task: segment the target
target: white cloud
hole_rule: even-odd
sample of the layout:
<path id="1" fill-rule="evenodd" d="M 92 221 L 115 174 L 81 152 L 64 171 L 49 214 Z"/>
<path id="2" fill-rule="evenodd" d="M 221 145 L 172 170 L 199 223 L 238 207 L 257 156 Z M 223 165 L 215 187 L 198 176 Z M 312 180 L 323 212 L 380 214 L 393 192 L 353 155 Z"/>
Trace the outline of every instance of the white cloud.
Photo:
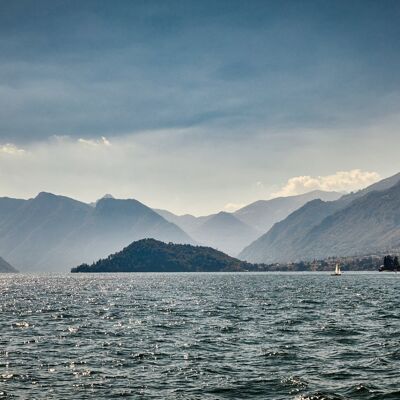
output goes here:
<path id="1" fill-rule="evenodd" d="M 167 209 L 177 214 L 205 215 L 223 210 L 231 211 L 258 200 L 269 198 L 274 191 L 276 195 L 289 195 L 317 189 L 334 190 L 355 190 L 378 179 L 377 171 L 384 177 L 392 175 L 400 170 L 400 164 L 396 162 L 397 145 L 387 147 L 387 142 L 397 144 L 396 138 L 384 140 L 379 135 L 387 131 L 381 127 L 361 140 L 350 139 L 344 144 L 334 135 L 335 140 L 311 142 L 307 144 L 298 144 L 293 148 L 284 145 L 290 139 L 278 137 L 271 141 L 271 136 L 261 134 L 252 140 L 239 137 L 234 140 L 219 138 L 217 142 L 205 140 L 202 129 L 146 131 L 111 137 L 112 133 L 100 137 L 82 136 L 82 140 L 60 133 L 44 141 L 28 142 L 21 146 L 23 150 L 11 145 L 2 146 L 6 141 L 0 142 L 0 196 L 21 197 L 26 198 L 35 196 L 39 191 L 48 191 L 91 202 L 110 192 L 117 198 L 135 198 L 152 207 Z M 297 177 L 299 165 L 308 170 L 310 176 Z M 337 171 L 337 165 L 343 170 L 328 177 L 326 171 Z M 360 170 L 351 171 L 354 165 L 359 166 Z M 340 142 L 340 149 L 334 147 Z M 357 144 L 357 153 L 353 150 Z M 380 157 L 385 151 L 386 157 Z M 288 181 L 288 177 L 296 177 Z"/>
<path id="2" fill-rule="evenodd" d="M 233 212 L 245 206 L 246 204 L 239 203 L 241 204 L 235 203 L 228 203 L 224 205 L 224 210 L 228 212 Z"/>
<path id="3" fill-rule="evenodd" d="M 273 197 L 288 196 L 302 194 L 313 190 L 336 191 L 353 191 L 367 186 L 379 180 L 381 176 L 376 172 L 363 171 L 359 169 L 354 169 L 347 171 L 339 171 L 334 174 L 325 176 L 318 176 L 314 177 L 310 176 L 299 176 L 290 178 L 284 186 L 278 191 L 272 194 Z"/>
<path id="4" fill-rule="evenodd" d="M 106 137 L 102 136 L 99 140 L 87 139 L 79 138 L 78 141 L 81 144 L 89 146 L 111 146 L 111 143 Z"/>
<path id="5" fill-rule="evenodd" d="M 0 153 L 2 153 L 12 155 L 20 155 L 26 152 L 24 151 L 26 150 L 19 148 L 13 144 L 9 143 L 2 145 L 0 145 Z"/>

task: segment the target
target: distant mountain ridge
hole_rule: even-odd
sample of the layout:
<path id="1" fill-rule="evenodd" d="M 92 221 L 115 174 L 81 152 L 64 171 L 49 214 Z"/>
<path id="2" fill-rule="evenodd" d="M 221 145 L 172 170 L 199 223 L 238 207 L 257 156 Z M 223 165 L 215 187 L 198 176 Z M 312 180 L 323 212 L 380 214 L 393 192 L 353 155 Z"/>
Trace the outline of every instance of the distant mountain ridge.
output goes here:
<path id="1" fill-rule="evenodd" d="M 90 262 L 120 249 L 133 241 L 148 237 L 179 243 L 195 243 L 192 239 L 177 226 L 167 221 L 148 207 L 135 200 L 119 200 L 108 198 L 99 200 L 95 207 L 63 196 L 42 192 L 36 198 L 25 201 L 5 218 L 0 222 L 0 253 L 22 271 L 36 271 L 40 270 L 55 271 L 62 271 L 81 262 Z"/>
<path id="2" fill-rule="evenodd" d="M 312 200 L 319 199 L 325 201 L 331 201 L 339 199 L 344 194 L 336 192 L 330 192 L 318 190 L 315 190 L 304 194 L 285 197 L 279 197 L 268 200 L 260 200 L 250 204 L 234 212 L 234 215 L 243 222 L 263 233 L 267 232 L 275 223 L 285 218 L 294 211 L 308 202 Z"/>
<path id="3" fill-rule="evenodd" d="M 241 221 L 232 214 L 225 212 L 221 212 L 210 217 L 193 232 L 192 235 L 199 243 L 209 246 L 211 246 L 230 255 L 236 256 L 245 246 L 249 244 L 259 236 L 259 232 L 250 226 Z"/>
<path id="4" fill-rule="evenodd" d="M 240 253 L 239 258 L 253 262 L 284 262 L 325 258 L 331 256 L 349 256 L 377 251 L 383 251 L 394 246 L 400 248 L 400 220 L 397 211 L 400 206 L 400 173 L 357 192 L 346 195 L 335 201 L 325 202 L 318 200 L 311 201 L 291 214 L 284 220 L 274 225 L 269 231 L 247 247 Z"/>
<path id="5" fill-rule="evenodd" d="M 325 258 L 329 256 L 352 255 L 367 251 L 375 251 L 400 246 L 397 242 L 398 238 L 396 208 L 399 194 L 394 188 L 400 180 L 400 173 L 359 191 L 342 196 L 338 193 L 313 191 L 304 195 L 255 202 L 233 213 L 222 212 L 208 216 L 196 217 L 189 215 L 177 216 L 165 210 L 153 210 L 135 199 L 120 200 L 108 195 L 90 205 L 67 197 L 41 192 L 35 198 L 27 200 L 0 197 L 0 254 L 21 271 L 64 271 L 74 265 L 89 263 L 113 253 L 135 241 L 147 238 L 152 238 L 166 242 L 196 244 L 210 246 L 251 262 L 269 263 Z M 302 202 L 307 202 L 275 224 L 268 232 L 262 234 L 258 229 L 281 217 Z M 324 201 L 314 197 L 334 200 Z M 361 206 L 363 213 L 356 208 Z"/>
<path id="6" fill-rule="evenodd" d="M 318 190 L 300 195 L 285 197 L 281 197 L 269 200 L 260 200 L 250 204 L 240 209 L 233 213 L 222 212 L 206 216 L 196 217 L 188 214 L 179 216 L 165 210 L 154 210 L 166 219 L 178 225 L 199 243 L 219 249 L 232 256 L 236 256 L 249 244 L 264 233 L 276 222 L 283 219 L 293 211 L 306 203 L 310 200 L 320 198 L 326 200 L 335 200 L 341 197 L 342 193 L 319 191 Z"/>
<path id="7" fill-rule="evenodd" d="M 0 225 L 8 218 L 16 212 L 27 200 L 10 198 L 8 197 L 0 197 Z"/>
<path id="8" fill-rule="evenodd" d="M 191 236 L 196 229 L 197 229 L 205 222 L 215 214 L 204 216 L 196 217 L 190 214 L 178 215 L 166 210 L 158 209 L 153 210 L 167 220 L 177 225 Z"/>

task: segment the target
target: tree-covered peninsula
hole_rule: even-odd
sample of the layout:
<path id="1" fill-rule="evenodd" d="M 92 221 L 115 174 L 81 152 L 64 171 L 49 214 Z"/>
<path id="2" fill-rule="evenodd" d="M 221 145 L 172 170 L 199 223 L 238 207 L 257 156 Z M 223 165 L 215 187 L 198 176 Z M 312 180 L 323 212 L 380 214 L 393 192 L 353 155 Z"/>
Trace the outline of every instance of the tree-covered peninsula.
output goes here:
<path id="1" fill-rule="evenodd" d="M 229 256 L 217 250 L 207 247 L 182 244 L 165 243 L 154 239 L 144 239 L 132 243 L 121 251 L 95 262 L 91 265 L 85 264 L 72 268 L 71 272 L 75 273 L 80 272 L 91 272 L 95 273 L 104 272 L 207 272 L 230 271 L 242 271 L 255 269 L 253 265 Z"/>
<path id="2" fill-rule="evenodd" d="M 379 271 L 399 272 L 400 272 L 400 264 L 398 256 L 396 256 L 386 255 L 383 260 L 383 264 L 379 267 Z"/>

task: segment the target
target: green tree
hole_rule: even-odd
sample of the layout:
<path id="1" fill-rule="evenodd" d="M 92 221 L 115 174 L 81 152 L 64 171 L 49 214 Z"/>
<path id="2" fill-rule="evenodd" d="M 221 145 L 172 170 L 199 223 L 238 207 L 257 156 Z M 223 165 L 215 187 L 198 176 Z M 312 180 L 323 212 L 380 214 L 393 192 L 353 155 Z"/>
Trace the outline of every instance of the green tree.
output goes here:
<path id="1" fill-rule="evenodd" d="M 394 268 L 394 261 L 392 257 L 393 256 L 388 255 L 384 257 L 384 269 L 387 270 L 393 270 Z"/>
<path id="2" fill-rule="evenodd" d="M 400 266 L 398 256 L 395 256 L 393 260 L 393 269 L 398 271 L 399 269 L 400 271 Z"/>

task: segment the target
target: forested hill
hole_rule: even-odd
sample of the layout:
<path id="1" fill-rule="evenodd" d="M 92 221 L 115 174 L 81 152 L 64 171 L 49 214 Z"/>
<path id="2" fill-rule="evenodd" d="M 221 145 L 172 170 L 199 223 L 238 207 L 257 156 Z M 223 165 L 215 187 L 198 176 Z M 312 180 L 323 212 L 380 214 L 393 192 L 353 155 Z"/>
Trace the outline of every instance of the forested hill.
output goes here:
<path id="1" fill-rule="evenodd" d="M 166 243 L 152 239 L 144 239 L 132 243 L 121 251 L 111 255 L 105 259 L 102 259 L 90 265 L 84 264 L 72 269 L 71 272 L 206 272 L 229 271 L 242 271 L 253 268 L 253 265 L 239 260 L 209 247 L 196 246 L 181 244 Z"/>

